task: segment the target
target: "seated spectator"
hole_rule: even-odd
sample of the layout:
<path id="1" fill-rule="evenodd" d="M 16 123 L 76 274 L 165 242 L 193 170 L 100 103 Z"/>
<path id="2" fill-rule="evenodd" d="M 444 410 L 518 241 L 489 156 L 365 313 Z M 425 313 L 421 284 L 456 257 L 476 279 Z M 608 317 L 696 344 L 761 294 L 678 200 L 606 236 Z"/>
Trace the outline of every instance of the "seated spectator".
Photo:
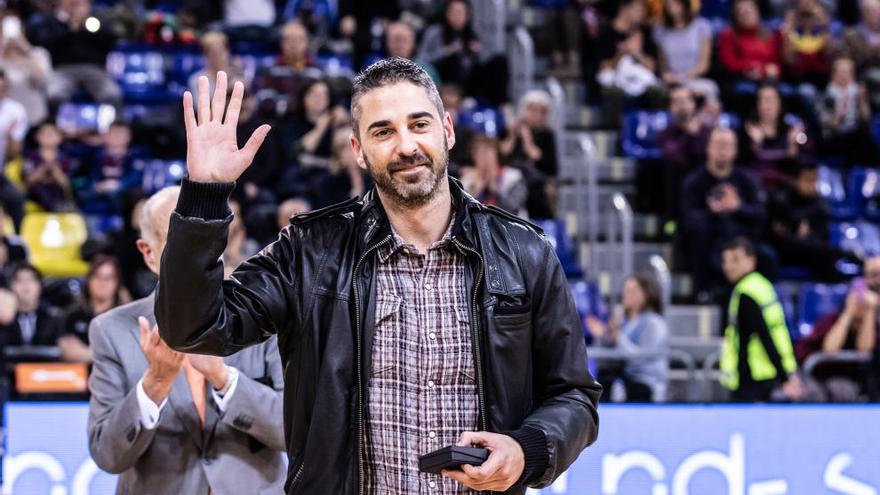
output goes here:
<path id="1" fill-rule="evenodd" d="M 2 26 L 13 33 L 3 32 L 0 41 L 0 65 L 5 73 L 9 87 L 9 97 L 24 105 L 29 125 L 34 125 L 48 118 L 48 106 L 46 94 L 47 88 L 47 82 L 52 73 L 50 54 L 43 47 L 34 47 L 28 42 L 19 18 L 11 14 L 7 14 L 3 19 Z"/>
<path id="2" fill-rule="evenodd" d="M 605 127 L 619 129 L 620 120 L 627 98 L 636 99 L 635 106 L 643 108 L 659 108 L 662 100 L 661 81 L 654 75 L 657 68 L 657 50 L 654 39 L 645 23 L 645 8 L 642 0 L 623 0 L 617 3 L 616 12 L 609 22 L 602 25 L 594 43 L 599 69 L 596 79 L 602 87 L 603 115 L 603 123 Z"/>
<path id="3" fill-rule="evenodd" d="M 849 27 L 845 30 L 842 41 L 843 53 L 854 61 L 858 72 L 866 83 L 869 89 L 868 93 L 872 110 L 876 112 L 880 111 L 880 0 L 861 0 L 860 4 L 861 10 L 861 20 L 857 25 Z"/>
<path id="4" fill-rule="evenodd" d="M 527 206 L 530 218 L 553 218 L 555 209 L 556 187 L 555 181 L 558 171 L 556 137 L 549 120 L 551 109 L 551 99 L 549 94 L 542 90 L 530 90 L 523 95 L 519 102 L 517 118 L 505 130 L 506 135 L 499 145 L 506 164 L 518 168 L 524 172 L 529 186 L 529 200 Z"/>
<path id="5" fill-rule="evenodd" d="M 99 149 L 92 159 L 86 172 L 88 177 L 87 182 L 79 184 L 75 191 L 79 205 L 88 212 L 97 213 L 122 214 L 122 207 L 123 193 L 140 186 L 142 173 L 134 167 L 134 159 L 130 147 L 132 137 L 131 130 L 128 124 L 121 121 L 117 121 L 110 125 L 107 131 L 103 136 L 103 147 Z"/>
<path id="6" fill-rule="evenodd" d="M 60 211 L 73 209 L 72 194 L 70 186 L 69 175 L 73 168 L 73 163 L 70 157 L 62 153 L 60 146 L 63 140 L 62 134 L 52 122 L 46 122 L 38 126 L 34 135 L 37 148 L 27 156 L 23 164 L 24 181 L 27 189 L 27 197 L 48 211 Z"/>
<path id="7" fill-rule="evenodd" d="M 436 68 L 444 82 L 456 84 L 463 88 L 468 95 L 484 99 L 496 105 L 507 102 L 508 70 L 506 60 L 503 56 L 486 53 L 480 43 L 477 35 L 472 26 L 471 6 L 467 0 L 445 0 L 442 22 L 429 26 L 423 33 L 418 58 L 431 64 Z"/>
<path id="8" fill-rule="evenodd" d="M 6 164 L 10 161 L 17 160 L 22 157 L 23 143 L 28 130 L 28 124 L 26 111 L 23 105 L 9 97 L 9 85 L 3 70 L 0 70 L 0 163 L 0 202 L 13 220 L 17 231 L 20 227 L 24 214 L 23 206 L 24 198 L 19 189 L 8 180 L 6 173 Z"/>
<path id="9" fill-rule="evenodd" d="M 445 84 L 437 88 L 445 111 L 450 114 L 451 119 L 455 126 L 455 133 L 456 141 L 453 147 L 449 152 L 449 173 L 457 177 L 459 168 L 470 163 L 470 143 L 476 133 L 469 127 L 465 125 L 459 125 L 459 113 L 462 106 L 464 96 L 460 87 L 453 84 Z"/>
<path id="10" fill-rule="evenodd" d="M 315 60 L 310 48 L 310 36 L 305 26 L 300 22 L 296 20 L 291 20 L 284 24 L 281 29 L 281 52 L 278 58 L 277 66 L 284 67 L 297 71 L 301 71 L 310 68 L 317 68 Z"/>
<path id="11" fill-rule="evenodd" d="M 768 231 L 767 238 L 778 254 L 780 265 L 809 268 L 820 282 L 839 282 L 843 276 L 837 268 L 838 261 L 844 259 L 850 262 L 859 261 L 854 255 L 831 245 L 829 224 L 830 214 L 827 204 L 819 194 L 819 179 L 817 167 L 813 162 L 801 162 L 798 167 L 790 184 L 782 186 L 769 195 L 768 208 Z"/>
<path id="12" fill-rule="evenodd" d="M 204 68 L 190 76 L 188 84 L 190 91 L 194 94 L 198 94 L 198 78 L 205 75 L 209 82 L 210 93 L 213 94 L 217 72 L 222 70 L 227 73 L 229 88 L 237 81 L 242 81 L 246 87 L 252 82 L 245 79 L 244 71 L 239 60 L 231 55 L 227 36 L 221 32 L 207 32 L 200 38 L 200 45 L 206 64 Z"/>
<path id="13" fill-rule="evenodd" d="M 409 59 L 416 63 L 426 71 L 432 79 L 437 87 L 441 87 L 441 78 L 436 68 L 428 62 L 419 58 L 416 54 L 416 35 L 411 25 L 398 21 L 388 25 L 385 32 L 386 48 L 387 55 L 390 57 L 399 57 Z"/>
<path id="14" fill-rule="evenodd" d="M 713 35 L 710 23 L 705 18 L 697 17 L 690 0 L 664 0 L 662 21 L 654 27 L 653 35 L 659 51 L 660 72 L 665 83 L 687 85 L 696 95 L 714 100 L 719 99 L 719 90 L 717 84 L 707 77 L 711 64 Z"/>
<path id="15" fill-rule="evenodd" d="M 603 396 L 607 400 L 610 394 L 613 382 L 617 379 L 622 379 L 626 392 L 626 402 L 665 402 L 668 376 L 668 327 L 662 315 L 661 290 L 657 281 L 650 277 L 638 275 L 629 277 L 625 282 L 622 293 L 622 303 L 625 319 L 622 323 L 614 316 L 607 325 L 592 316 L 588 316 L 586 322 L 588 330 L 599 345 L 615 348 L 624 352 L 655 352 L 660 354 L 649 356 L 640 356 L 625 360 L 624 367 L 601 365 L 597 377 L 598 381 L 603 384 L 605 392 Z"/>
<path id="16" fill-rule="evenodd" d="M 766 78 L 775 79 L 780 78 L 781 54 L 781 33 L 768 30 L 762 23 L 759 10 L 755 0 L 734 0 L 731 26 L 722 31 L 718 37 L 718 60 L 727 77 L 732 80 L 745 80 L 758 81 Z"/>
<path id="17" fill-rule="evenodd" d="M 226 0 L 222 3 L 223 15 L 223 28 L 233 40 L 252 41 L 257 42 L 266 40 L 276 22 L 276 2 L 272 0 Z"/>
<path id="18" fill-rule="evenodd" d="M 363 195 L 371 184 L 370 178 L 358 165 L 357 160 L 351 149 L 350 142 L 351 130 L 340 128 L 334 132 L 332 157 L 329 166 L 328 173 L 320 178 L 317 184 L 315 197 L 313 203 L 318 208 L 332 205 L 354 197 Z"/>
<path id="19" fill-rule="evenodd" d="M 658 141 L 661 151 L 665 187 L 664 192 L 665 212 L 670 219 L 678 218 L 682 178 L 705 162 L 708 137 L 712 128 L 712 123 L 703 113 L 698 112 L 694 93 L 688 86 L 673 84 L 669 89 L 669 125 L 658 134 Z"/>
<path id="20" fill-rule="evenodd" d="M 731 400 L 735 402 L 764 402 L 772 400 L 798 400 L 805 394 L 804 386 L 796 373 L 797 366 L 783 308 L 771 282 L 756 270 L 757 258 L 752 244 L 746 238 L 736 238 L 724 246 L 723 253 L 723 270 L 728 281 L 734 286 L 728 307 L 729 319 L 725 330 L 720 363 L 722 385 L 731 390 Z"/>
<path id="21" fill-rule="evenodd" d="M 332 139 L 334 130 L 349 123 L 348 112 L 334 102 L 334 96 L 328 83 L 323 80 L 315 80 L 303 89 L 297 112 L 281 121 L 279 132 L 284 154 L 287 158 L 287 166 L 282 170 L 278 194 L 283 197 L 304 193 L 311 194 L 314 187 L 312 180 L 326 172 L 332 152 Z"/>
<path id="22" fill-rule="evenodd" d="M 773 84 L 765 84 L 759 87 L 756 97 L 754 111 L 744 123 L 739 136 L 742 143 L 740 161 L 755 173 L 765 187 L 771 188 L 786 180 L 786 172 L 790 173 L 795 162 L 804 154 L 811 143 L 806 134 L 804 125 L 799 122 L 791 125 L 787 122 L 779 90 Z"/>
<path id="23" fill-rule="evenodd" d="M 55 346 L 64 329 L 64 320 L 61 314 L 57 309 L 46 304 L 41 300 L 43 279 L 41 274 L 34 266 L 27 264 L 15 265 L 9 275 L 10 288 L 15 296 L 17 305 L 15 320 L 5 325 L 0 326 L 0 347 L 29 345 L 36 346 Z"/>
<path id="24" fill-rule="evenodd" d="M 743 171 L 734 167 L 737 151 L 737 138 L 732 130 L 716 127 L 710 134 L 707 149 L 706 166 L 689 174 L 683 182 L 681 195 L 682 231 L 686 245 L 686 256 L 698 301 L 705 302 L 712 300 L 711 292 L 718 288 L 719 258 L 722 246 L 732 239 L 741 236 L 758 239 L 764 217 L 764 207 L 759 186 Z"/>
<path id="25" fill-rule="evenodd" d="M 48 84 L 48 95 L 51 102 L 56 105 L 70 99 L 79 87 L 83 87 L 95 101 L 117 105 L 121 103 L 121 91 L 105 69 L 107 54 L 114 48 L 116 39 L 109 22 L 100 22 L 93 14 L 91 0 L 60 0 L 53 16 L 38 16 L 28 29 L 34 44 L 45 48 L 52 54 L 52 61 L 55 67 Z"/>
<path id="26" fill-rule="evenodd" d="M 819 352 L 834 354 L 844 351 L 859 351 L 871 354 L 876 350 L 878 328 L 877 319 L 878 295 L 866 287 L 864 279 L 855 279 L 847 296 L 845 306 L 842 310 L 824 315 L 817 320 L 811 333 L 795 344 L 795 351 L 799 362 L 803 363 L 809 356 Z M 832 362 L 817 366 L 812 373 L 813 377 L 822 383 L 831 402 L 851 402 L 859 399 L 866 389 L 868 371 L 865 364 Z"/>
<path id="27" fill-rule="evenodd" d="M 823 150 L 826 154 L 843 156 L 847 165 L 855 165 L 878 164 L 878 146 L 871 137 L 869 128 L 871 117 L 871 111 L 865 86 L 859 84 L 855 76 L 855 66 L 851 59 L 842 57 L 835 60 L 832 67 L 831 80 L 820 102 L 819 108 L 823 130 Z"/>
<path id="28" fill-rule="evenodd" d="M 404 13 L 401 7 L 405 0 L 370 1 L 337 1 L 339 14 L 338 30 L 341 37 L 353 45 L 354 67 L 359 68 L 364 68 L 369 56 L 382 51 L 382 30 L 395 20 L 402 20 L 413 26 L 416 31 L 420 31 L 424 23 L 420 17 L 416 19 L 409 13 Z M 440 2 L 431 2 L 430 6 L 424 2 L 406 2 L 411 12 L 419 7 L 430 9 L 432 13 L 437 12 Z M 288 1 L 307 3 L 300 0 L 290 0 Z M 420 21 L 414 24 L 414 20 Z M 333 0 L 324 0 L 329 2 Z"/>
<path id="29" fill-rule="evenodd" d="M 81 297 L 67 312 L 65 319 L 64 334 L 57 340 L 63 361 L 91 362 L 91 355 L 88 331 L 89 323 L 94 317 L 131 300 L 129 295 L 122 283 L 122 275 L 120 267 L 115 258 L 99 254 L 92 259 L 85 280 Z"/>
<path id="30" fill-rule="evenodd" d="M 528 187 L 521 171 L 515 168 L 502 165 L 498 139 L 480 135 L 471 140 L 471 166 L 461 168 L 460 173 L 462 184 L 465 190 L 479 201 L 486 205 L 494 205 L 516 215 L 525 216 L 525 208 L 528 195 Z"/>
<path id="31" fill-rule="evenodd" d="M 829 56 L 832 49 L 832 43 L 828 13 L 818 0 L 796 0 L 792 8 L 787 11 L 781 31 L 782 47 L 783 76 L 787 82 L 796 85 L 810 84 L 808 96 L 815 96 L 816 88 L 825 86 L 830 66 Z"/>

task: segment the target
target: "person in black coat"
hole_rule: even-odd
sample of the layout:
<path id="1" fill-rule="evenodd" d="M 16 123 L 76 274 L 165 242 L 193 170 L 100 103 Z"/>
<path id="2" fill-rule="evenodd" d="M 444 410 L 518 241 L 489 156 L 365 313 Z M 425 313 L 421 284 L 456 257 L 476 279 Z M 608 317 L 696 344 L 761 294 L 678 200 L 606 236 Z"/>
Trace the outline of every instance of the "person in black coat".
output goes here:
<path id="1" fill-rule="evenodd" d="M 737 137 L 732 130 L 724 128 L 715 128 L 708 138 L 706 167 L 693 172 L 686 177 L 682 187 L 681 203 L 683 233 L 689 266 L 698 300 L 703 292 L 710 292 L 723 284 L 720 269 L 720 251 L 725 242 L 737 237 L 745 237 L 755 241 L 759 239 L 765 215 L 762 192 L 757 184 L 748 174 L 734 167 L 737 151 Z"/>
<path id="2" fill-rule="evenodd" d="M 9 324 L 0 326 L 0 347 L 29 345 L 34 346 L 56 346 L 58 338 L 62 335 L 64 322 L 59 311 L 41 301 L 42 289 L 42 275 L 34 266 L 27 264 L 19 264 L 14 267 L 9 275 L 10 287 L 17 299 L 17 310 L 15 319 Z"/>

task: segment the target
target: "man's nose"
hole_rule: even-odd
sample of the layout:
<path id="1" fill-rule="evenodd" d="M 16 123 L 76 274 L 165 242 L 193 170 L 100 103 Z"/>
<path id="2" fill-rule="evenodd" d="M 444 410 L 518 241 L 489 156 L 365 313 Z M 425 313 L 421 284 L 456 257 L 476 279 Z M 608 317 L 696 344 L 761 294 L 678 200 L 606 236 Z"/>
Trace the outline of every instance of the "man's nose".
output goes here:
<path id="1" fill-rule="evenodd" d="M 418 152 L 418 144 L 414 134 L 407 130 L 405 130 L 399 133 L 400 139 L 398 145 L 398 153 L 403 156 L 412 156 Z"/>

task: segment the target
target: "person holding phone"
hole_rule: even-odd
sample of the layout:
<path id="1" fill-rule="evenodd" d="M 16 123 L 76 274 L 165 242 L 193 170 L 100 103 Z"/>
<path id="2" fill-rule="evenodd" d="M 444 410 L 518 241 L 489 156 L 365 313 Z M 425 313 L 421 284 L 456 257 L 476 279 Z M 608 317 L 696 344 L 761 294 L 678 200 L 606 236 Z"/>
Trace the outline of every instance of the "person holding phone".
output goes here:
<path id="1" fill-rule="evenodd" d="M 587 369 L 587 355 L 579 316 L 552 244 L 536 227 L 504 211 L 478 203 L 447 175 L 448 151 L 455 143 L 453 124 L 428 73 L 410 60 L 395 58 L 377 61 L 353 81 L 351 147 L 360 168 L 368 171 L 377 185 L 362 197 L 293 218 L 274 243 L 240 265 L 225 282 L 219 258 L 225 247 L 231 217 L 227 198 L 270 130 L 262 125 L 239 150 L 235 134 L 244 88 L 236 82 L 227 107 L 227 75 L 219 72 L 212 104 L 206 77 L 199 81 L 197 121 L 190 92 L 184 95 L 188 172 L 169 228 L 156 300 L 156 314 L 161 337 L 176 351 L 227 355 L 277 335 L 285 376 L 284 422 L 289 464 L 286 493 L 299 495 L 397 493 L 473 494 L 487 490 L 523 495 L 528 487 L 548 487 L 598 435 L 597 402 L 602 389 Z M 452 446 L 486 448 L 490 455 L 479 467 L 468 464 L 436 474 L 419 470 L 419 456 Z"/>
<path id="2" fill-rule="evenodd" d="M 0 66 L 4 69 L 9 86 L 9 97 L 23 105 L 25 109 L 29 126 L 33 126 L 48 118 L 48 104 L 46 95 L 48 79 L 52 72 L 52 68 L 50 56 L 47 50 L 41 47 L 32 46 L 25 36 L 21 21 L 16 15 L 8 14 L 0 20 Z"/>

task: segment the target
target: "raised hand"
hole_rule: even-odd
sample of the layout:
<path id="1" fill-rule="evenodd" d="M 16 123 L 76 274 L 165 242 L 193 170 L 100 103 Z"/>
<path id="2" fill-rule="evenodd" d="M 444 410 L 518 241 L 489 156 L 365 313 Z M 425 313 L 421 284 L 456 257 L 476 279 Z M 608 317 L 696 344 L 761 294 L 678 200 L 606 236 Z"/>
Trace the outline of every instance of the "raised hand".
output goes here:
<path id="1" fill-rule="evenodd" d="M 236 134 L 236 130 L 244 92 L 244 84 L 239 81 L 235 82 L 230 100 L 226 106 L 227 74 L 221 70 L 217 74 L 213 100 L 210 95 L 208 78 L 204 75 L 198 79 L 198 121 L 196 118 L 192 93 L 185 91 L 183 99 L 184 117 L 187 139 L 187 168 L 190 180 L 198 182 L 231 182 L 237 180 L 252 162 L 255 155 L 270 129 L 269 125 L 263 125 L 255 130 L 243 148 L 239 149 Z"/>

